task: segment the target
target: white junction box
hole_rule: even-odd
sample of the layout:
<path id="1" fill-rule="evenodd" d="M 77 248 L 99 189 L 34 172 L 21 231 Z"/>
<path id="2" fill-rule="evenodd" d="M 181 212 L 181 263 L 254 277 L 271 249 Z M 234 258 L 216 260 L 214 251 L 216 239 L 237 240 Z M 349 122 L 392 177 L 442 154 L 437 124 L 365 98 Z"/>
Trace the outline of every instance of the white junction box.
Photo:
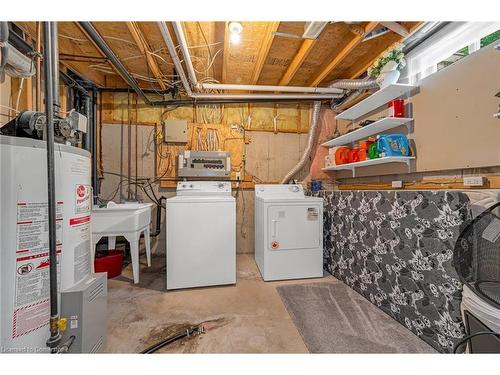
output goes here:
<path id="1" fill-rule="evenodd" d="M 187 120 L 163 120 L 163 126 L 164 142 L 169 143 L 187 143 Z"/>
<path id="2" fill-rule="evenodd" d="M 320 277 L 323 275 L 323 198 L 305 197 L 302 185 L 255 185 L 255 260 L 264 281 Z"/>
<path id="3" fill-rule="evenodd" d="M 480 187 L 484 185 L 484 177 L 482 176 L 468 176 L 470 177 L 465 177 L 463 178 L 463 182 L 464 186 L 476 187 Z"/>

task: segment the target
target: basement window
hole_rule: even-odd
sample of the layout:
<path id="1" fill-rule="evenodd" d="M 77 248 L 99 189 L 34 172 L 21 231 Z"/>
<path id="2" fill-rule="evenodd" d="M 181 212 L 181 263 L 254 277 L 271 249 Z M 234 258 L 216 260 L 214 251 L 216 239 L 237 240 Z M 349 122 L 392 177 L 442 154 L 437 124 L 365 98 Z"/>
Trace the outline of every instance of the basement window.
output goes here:
<path id="1" fill-rule="evenodd" d="M 496 22 L 453 22 L 443 28 L 407 54 L 406 58 L 407 64 L 401 76 L 403 82 L 415 84 L 420 80 L 430 75 L 447 67 L 482 48 L 495 42 L 500 39 L 500 23 Z"/>
<path id="2" fill-rule="evenodd" d="M 454 63 L 484 47 L 500 39 L 500 30 L 498 30 L 482 38 L 478 39 L 474 41 L 469 45 L 462 48 L 456 52 L 446 59 L 442 61 L 437 64 L 436 71 L 438 71 Z"/>

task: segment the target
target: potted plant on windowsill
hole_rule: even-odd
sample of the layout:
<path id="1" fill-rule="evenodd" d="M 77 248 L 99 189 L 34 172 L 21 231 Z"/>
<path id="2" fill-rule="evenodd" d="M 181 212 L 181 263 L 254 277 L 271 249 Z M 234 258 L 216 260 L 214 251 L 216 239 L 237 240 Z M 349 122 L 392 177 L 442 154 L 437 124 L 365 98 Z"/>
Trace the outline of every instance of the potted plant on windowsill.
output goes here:
<path id="1" fill-rule="evenodd" d="M 375 78 L 378 85 L 382 88 L 386 87 L 397 82 L 400 76 L 400 72 L 406 64 L 403 51 L 402 50 L 404 46 L 402 43 L 395 43 L 384 52 L 382 53 L 368 70 L 368 75 L 373 78 Z"/>

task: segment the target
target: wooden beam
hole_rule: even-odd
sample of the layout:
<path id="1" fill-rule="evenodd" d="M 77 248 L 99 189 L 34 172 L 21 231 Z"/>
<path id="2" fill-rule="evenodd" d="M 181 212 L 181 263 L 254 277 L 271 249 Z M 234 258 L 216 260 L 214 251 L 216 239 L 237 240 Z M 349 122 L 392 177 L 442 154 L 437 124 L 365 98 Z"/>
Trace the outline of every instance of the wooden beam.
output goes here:
<path id="1" fill-rule="evenodd" d="M 348 78 L 353 79 L 357 78 L 366 72 L 367 70 L 379 56 L 382 53 L 392 44 L 399 41 L 403 40 L 404 38 L 396 34 L 391 34 L 393 35 L 389 35 L 388 43 L 382 45 L 380 49 L 376 50 L 374 54 L 367 60 L 363 60 L 356 66 L 352 67 L 349 71 Z M 409 29 L 409 35 L 411 35 L 417 31 L 423 24 L 422 22 L 418 22 Z"/>
<path id="2" fill-rule="evenodd" d="M 307 39 L 303 41 L 303 42 L 299 50 L 293 59 L 285 72 L 279 82 L 279 85 L 288 85 L 295 75 L 309 54 L 316 43 L 318 39 Z"/>
<path id="3" fill-rule="evenodd" d="M 274 32 L 276 32 L 279 26 L 280 22 L 270 22 L 267 26 L 265 35 L 260 48 L 255 65 L 251 78 L 251 84 L 257 84 L 264 65 L 266 59 L 270 50 L 274 37 Z"/>
<path id="4" fill-rule="evenodd" d="M 222 74 L 224 55 L 224 39 L 226 23 L 224 22 L 215 22 L 214 29 L 214 38 L 213 43 L 222 42 L 222 43 L 217 45 L 216 50 L 222 49 L 218 54 L 216 58 L 213 66 L 214 72 L 214 78 L 221 83 L 222 79 Z"/>
<path id="5" fill-rule="evenodd" d="M 224 31 L 223 52 L 222 50 L 223 55 L 222 66 L 221 83 L 227 83 L 227 75 L 229 55 L 230 38 L 228 26 L 228 22 L 225 22 Z"/>
<path id="6" fill-rule="evenodd" d="M 363 35 L 356 34 L 341 50 L 325 68 L 310 82 L 309 86 L 316 86 L 322 82 L 344 59 L 363 39 Z M 377 26 L 378 22 L 370 22 L 364 27 L 365 34 L 370 32 Z"/>
<path id="7" fill-rule="evenodd" d="M 162 73 L 153 56 L 153 52 L 150 47 L 145 38 L 140 28 L 138 23 L 133 21 L 127 21 L 126 24 L 129 31 L 139 49 L 146 57 L 146 59 L 149 69 L 158 82 L 158 83 L 162 90 L 166 90 L 168 88 L 163 81 L 162 77 Z"/>

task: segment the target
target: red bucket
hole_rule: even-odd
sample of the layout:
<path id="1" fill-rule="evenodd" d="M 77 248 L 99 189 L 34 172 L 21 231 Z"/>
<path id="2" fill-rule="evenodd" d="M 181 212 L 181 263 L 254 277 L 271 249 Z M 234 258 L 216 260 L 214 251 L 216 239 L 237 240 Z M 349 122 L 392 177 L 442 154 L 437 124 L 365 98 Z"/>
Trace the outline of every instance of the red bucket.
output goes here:
<path id="1" fill-rule="evenodd" d="M 110 279 L 121 275 L 122 270 L 123 252 L 122 250 L 108 250 L 104 256 L 96 256 L 94 262 L 95 272 L 107 272 L 107 278 Z"/>

